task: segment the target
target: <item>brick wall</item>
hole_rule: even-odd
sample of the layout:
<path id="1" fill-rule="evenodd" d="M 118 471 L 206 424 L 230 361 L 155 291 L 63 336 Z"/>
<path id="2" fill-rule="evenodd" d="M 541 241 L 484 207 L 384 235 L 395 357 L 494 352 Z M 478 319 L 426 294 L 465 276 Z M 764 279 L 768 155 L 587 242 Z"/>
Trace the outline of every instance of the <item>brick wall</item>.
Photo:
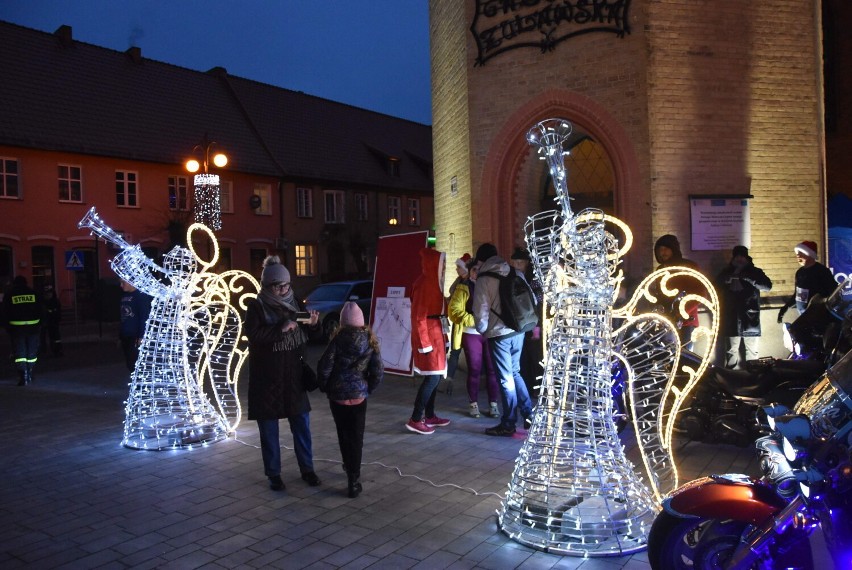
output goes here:
<path id="1" fill-rule="evenodd" d="M 612 34 L 594 33 L 573 37 L 545 53 L 533 48 L 512 49 L 475 68 L 477 46 L 469 29 L 474 15 L 475 1 L 430 0 L 432 45 L 435 188 L 438 245 L 452 258 L 466 248 L 468 234 L 471 248 L 484 241 L 495 241 L 503 249 L 520 240 L 523 221 L 536 201 L 530 199 L 528 183 L 518 188 L 518 179 L 529 180 L 531 154 L 522 137 L 536 121 L 553 116 L 564 117 L 605 144 L 616 169 L 616 213 L 633 227 L 636 243 L 625 262 L 628 272 L 638 276 L 653 267 L 652 243 L 662 233 L 677 233 L 687 253 L 712 276 L 727 262 L 728 251 L 690 252 L 689 194 L 751 194 L 752 253 L 776 284 L 773 294 L 788 294 L 796 267 L 791 246 L 805 238 L 825 244 L 824 226 L 818 17 L 812 1 L 780 0 L 770 3 L 735 0 L 634 0 L 630 5 L 630 33 L 621 39 Z M 449 199 L 449 178 L 458 176 L 460 197 Z M 473 215 L 460 211 L 470 205 Z"/>

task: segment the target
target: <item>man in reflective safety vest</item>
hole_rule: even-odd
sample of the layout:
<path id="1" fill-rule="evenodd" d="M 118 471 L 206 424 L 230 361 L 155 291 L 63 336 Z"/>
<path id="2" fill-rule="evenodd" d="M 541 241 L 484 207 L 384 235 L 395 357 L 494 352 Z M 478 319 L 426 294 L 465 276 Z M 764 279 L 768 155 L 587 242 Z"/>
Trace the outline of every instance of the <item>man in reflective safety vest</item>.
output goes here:
<path id="1" fill-rule="evenodd" d="M 11 288 L 4 298 L 4 312 L 12 339 L 16 366 L 20 379 L 18 385 L 23 386 L 33 381 L 32 372 L 36 362 L 39 348 L 41 319 L 43 315 L 43 306 L 41 300 L 27 284 L 26 278 L 19 275 L 14 280 Z"/>

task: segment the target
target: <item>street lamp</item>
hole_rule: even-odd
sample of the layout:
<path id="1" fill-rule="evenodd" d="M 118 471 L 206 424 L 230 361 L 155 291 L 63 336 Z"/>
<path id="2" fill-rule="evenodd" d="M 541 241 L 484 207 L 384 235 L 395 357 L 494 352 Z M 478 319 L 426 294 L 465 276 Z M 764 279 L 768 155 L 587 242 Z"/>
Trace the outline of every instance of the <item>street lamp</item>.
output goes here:
<path id="1" fill-rule="evenodd" d="M 197 173 L 194 177 L 195 203 L 195 222 L 203 224 L 213 230 L 221 230 L 220 180 L 218 175 L 208 173 L 211 150 L 217 143 L 209 140 L 206 134 L 201 145 L 196 145 L 193 149 L 193 154 L 203 149 L 203 164 L 194 158 L 187 160 L 185 167 L 190 173 Z M 228 164 L 228 157 L 220 152 L 214 154 L 212 158 L 212 164 L 220 169 Z M 198 171 L 203 167 L 203 172 Z"/>

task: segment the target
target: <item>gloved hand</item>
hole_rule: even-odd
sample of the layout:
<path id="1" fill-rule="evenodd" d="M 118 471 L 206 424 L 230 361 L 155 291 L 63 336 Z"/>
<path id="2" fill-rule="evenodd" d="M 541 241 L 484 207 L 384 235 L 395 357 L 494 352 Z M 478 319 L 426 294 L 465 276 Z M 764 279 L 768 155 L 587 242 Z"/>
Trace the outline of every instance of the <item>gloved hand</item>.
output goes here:
<path id="1" fill-rule="evenodd" d="M 778 324 L 783 322 L 783 318 L 789 307 L 785 305 L 780 309 L 778 315 L 777 320 Z"/>

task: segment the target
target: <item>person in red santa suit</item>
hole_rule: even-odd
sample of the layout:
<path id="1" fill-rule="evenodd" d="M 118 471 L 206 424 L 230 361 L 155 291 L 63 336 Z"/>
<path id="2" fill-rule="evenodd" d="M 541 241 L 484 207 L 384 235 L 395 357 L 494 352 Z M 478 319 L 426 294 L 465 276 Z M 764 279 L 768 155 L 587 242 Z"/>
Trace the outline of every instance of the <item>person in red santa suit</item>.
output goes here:
<path id="1" fill-rule="evenodd" d="M 435 398 L 440 380 L 446 376 L 447 367 L 446 348 L 446 337 L 442 322 L 445 306 L 442 286 L 444 280 L 445 254 L 430 248 L 424 248 L 420 250 L 421 274 L 414 282 L 411 295 L 411 313 L 413 365 L 414 371 L 422 376 L 422 381 L 415 399 L 413 412 L 405 427 L 410 431 L 424 435 L 433 434 L 435 427 L 449 426 L 450 420 L 438 417 L 435 412 Z"/>

